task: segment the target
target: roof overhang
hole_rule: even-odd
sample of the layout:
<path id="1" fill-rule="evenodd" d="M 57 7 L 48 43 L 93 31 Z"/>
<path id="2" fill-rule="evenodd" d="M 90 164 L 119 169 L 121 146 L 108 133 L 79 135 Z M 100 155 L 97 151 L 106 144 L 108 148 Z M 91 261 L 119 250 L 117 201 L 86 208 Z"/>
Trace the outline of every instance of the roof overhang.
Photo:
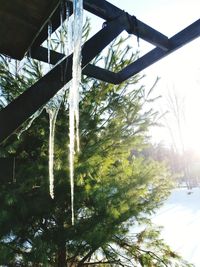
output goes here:
<path id="1" fill-rule="evenodd" d="M 49 19 L 55 11 L 60 1 L 58 0 L 5 0 L 0 0 L 0 37 L 0 53 L 11 57 L 15 59 L 22 59 L 27 51 L 31 47 L 46 25 Z M 43 41 L 41 38 L 41 42 Z"/>

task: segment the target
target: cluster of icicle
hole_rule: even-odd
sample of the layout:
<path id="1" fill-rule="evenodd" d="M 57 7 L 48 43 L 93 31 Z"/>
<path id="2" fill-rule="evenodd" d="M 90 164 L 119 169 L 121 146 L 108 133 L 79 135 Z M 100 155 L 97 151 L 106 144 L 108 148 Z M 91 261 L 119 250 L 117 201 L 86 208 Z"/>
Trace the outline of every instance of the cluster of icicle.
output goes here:
<path id="1" fill-rule="evenodd" d="M 66 110 L 69 105 L 69 162 L 70 176 L 71 198 L 71 215 L 72 225 L 74 225 L 74 163 L 75 145 L 77 153 L 79 150 L 79 90 L 81 79 L 81 44 L 82 40 L 83 18 L 83 0 L 73 0 L 73 13 L 71 17 L 70 16 L 69 8 L 66 0 L 61 0 L 60 7 L 60 22 L 61 26 L 60 35 L 60 52 L 66 56 L 66 57 L 73 52 L 72 81 L 64 86 L 47 104 L 36 112 L 30 119 L 28 123 L 21 131 L 18 137 L 26 130 L 30 127 L 35 118 L 36 118 L 40 115 L 44 108 L 49 115 L 49 190 L 51 198 L 54 199 L 54 148 L 55 128 L 57 116 L 66 91 L 69 89 L 69 93 L 68 104 L 66 104 Z M 47 48 L 48 50 L 48 61 L 49 71 L 52 67 L 51 63 L 51 47 L 52 25 L 49 19 L 48 28 Z M 67 28 L 67 38 L 66 43 L 63 33 Z M 61 75 L 61 79 L 63 79 L 62 74 Z"/>
<path id="2" fill-rule="evenodd" d="M 73 19 L 71 22 L 69 16 L 68 7 L 62 4 L 61 12 L 60 13 L 61 27 L 64 27 L 64 14 L 63 10 L 66 10 L 67 45 L 63 41 L 63 37 L 64 36 L 60 36 L 61 42 L 60 47 L 61 53 L 65 53 L 66 57 L 73 51 L 73 56 L 72 79 L 71 86 L 69 86 L 69 97 L 68 101 L 69 105 L 69 157 L 70 177 L 71 195 L 71 199 L 72 225 L 74 225 L 74 164 L 75 144 L 78 153 L 79 149 L 79 90 L 81 79 L 81 46 L 82 36 L 83 14 L 83 0 L 73 0 Z M 49 115 L 49 188 L 51 197 L 54 198 L 54 174 L 53 170 L 54 160 L 54 145 L 55 125 L 57 116 L 63 97 L 68 86 L 66 86 L 54 96 L 49 102 L 46 106 L 46 110 Z M 49 23 L 48 34 L 48 55 L 49 67 L 50 65 L 50 40 L 52 31 L 51 30 L 51 26 Z M 61 28 L 61 35 L 63 31 Z"/>
<path id="3" fill-rule="evenodd" d="M 73 3 L 74 8 L 73 33 L 73 56 L 72 79 L 72 84 L 69 91 L 69 137 L 70 141 L 69 148 L 69 155 L 70 173 L 71 195 L 71 199 L 72 221 L 72 226 L 74 223 L 74 164 L 75 142 L 76 139 L 77 151 L 78 153 L 80 148 L 79 141 L 79 90 L 81 79 L 81 46 L 82 36 L 83 14 L 83 0 L 74 0 Z M 76 134 L 74 133 L 76 128 Z"/>

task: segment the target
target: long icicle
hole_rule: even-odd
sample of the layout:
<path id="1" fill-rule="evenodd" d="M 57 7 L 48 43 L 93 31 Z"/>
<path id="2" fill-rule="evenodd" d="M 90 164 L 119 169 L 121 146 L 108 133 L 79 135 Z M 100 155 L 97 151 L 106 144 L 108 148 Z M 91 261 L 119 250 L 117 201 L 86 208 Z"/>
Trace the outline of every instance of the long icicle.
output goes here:
<path id="1" fill-rule="evenodd" d="M 34 120 L 39 117 L 42 112 L 44 108 L 43 107 L 41 108 L 34 113 L 29 119 L 29 120 L 26 124 L 17 134 L 17 138 L 20 139 L 20 138 L 23 133 L 24 132 L 28 130 L 31 126 Z"/>
<path id="2" fill-rule="evenodd" d="M 69 150 L 70 177 L 71 191 L 71 203 L 72 221 L 72 225 L 74 225 L 74 164 L 75 142 L 76 138 L 77 151 L 79 151 L 79 87 L 81 79 L 81 46 L 82 36 L 83 14 L 83 0 L 74 0 L 73 3 L 74 16 L 73 27 L 73 58 L 72 81 L 72 85 L 69 92 L 69 137 L 70 141 Z M 76 129 L 76 135 L 75 132 L 75 127 Z"/>
<path id="3" fill-rule="evenodd" d="M 52 29 L 52 25 L 51 20 L 49 20 L 48 25 L 48 35 L 47 42 L 48 56 L 48 64 L 50 69 L 51 69 L 51 65 L 50 63 L 51 57 L 50 59 L 51 55 L 50 53 L 51 45 L 51 39 Z"/>
<path id="4" fill-rule="evenodd" d="M 53 200 L 54 196 L 54 152 L 55 134 L 55 129 L 57 117 L 60 107 L 64 97 L 65 92 L 65 88 L 62 88 L 45 106 L 46 111 L 49 115 L 49 189 L 50 195 Z"/>
<path id="5" fill-rule="evenodd" d="M 59 107 L 55 108 L 48 108 L 47 106 L 46 110 L 49 115 L 49 190 L 51 198 L 54 199 L 54 147 L 55 131 L 55 127 L 57 115 L 58 115 Z"/>
<path id="6" fill-rule="evenodd" d="M 65 31 L 64 24 L 64 5 L 63 1 L 61 1 L 60 6 L 60 26 L 61 24 L 60 33 L 60 53 L 64 54 L 65 52 L 64 46 L 65 48 L 64 41 L 64 29 Z"/>
<path id="7" fill-rule="evenodd" d="M 52 199 L 54 199 L 54 153 L 55 133 L 55 128 L 57 116 L 59 111 L 60 107 L 63 97 L 63 90 L 61 89 L 46 105 L 45 107 L 46 111 L 49 115 L 49 192 Z M 48 61 L 49 69 L 50 71 L 52 67 L 51 62 L 51 56 L 50 52 L 51 46 L 52 24 L 50 20 L 49 19 L 48 28 L 48 37 L 47 41 L 48 57 Z"/>

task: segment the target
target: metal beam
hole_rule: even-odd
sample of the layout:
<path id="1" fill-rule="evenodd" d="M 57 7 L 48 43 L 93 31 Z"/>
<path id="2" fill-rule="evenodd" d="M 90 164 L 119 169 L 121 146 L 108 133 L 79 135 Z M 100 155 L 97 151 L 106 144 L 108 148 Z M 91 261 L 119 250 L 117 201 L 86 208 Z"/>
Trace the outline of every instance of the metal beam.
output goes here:
<path id="1" fill-rule="evenodd" d="M 163 51 L 162 49 L 156 48 L 152 50 L 148 53 L 134 62 L 129 65 L 117 73 L 112 72 L 96 66 L 89 64 L 83 69 L 83 74 L 109 83 L 117 84 L 121 83 L 127 79 L 143 70 L 154 63 L 180 48 L 188 43 L 192 41 L 200 36 L 200 19 L 195 22 L 169 39 L 172 45 L 170 51 Z M 46 48 L 40 47 L 35 52 L 33 55 L 33 58 L 46 62 L 48 57 L 47 55 L 48 53 Z M 64 55 L 51 50 L 51 63 L 56 64 Z"/>
<path id="2" fill-rule="evenodd" d="M 150 43 L 155 46 L 159 47 L 165 51 L 169 49 L 170 45 L 168 37 L 156 30 L 139 20 L 134 16 L 131 16 L 127 13 L 126 13 L 129 18 L 130 22 L 130 28 L 126 31 L 133 34 Z M 111 21 L 126 12 L 104 0 L 84 0 L 83 5 L 84 5 L 84 9 L 107 21 Z M 74 0 L 68 0 L 72 2 Z"/>
<path id="3" fill-rule="evenodd" d="M 48 63 L 48 49 L 44 47 L 40 46 L 31 51 L 30 55 L 32 59 L 35 59 L 43 62 Z M 65 57 L 65 55 L 60 53 L 53 50 L 50 50 L 50 63 L 53 65 L 57 64 L 59 61 Z"/>
<path id="4" fill-rule="evenodd" d="M 48 23 L 46 23 L 40 31 L 37 36 L 34 40 L 32 44 L 31 45 L 31 49 L 32 51 L 41 45 L 48 37 Z M 58 0 L 58 3 L 55 10 L 54 11 L 51 17 L 50 16 L 50 20 L 52 27 L 52 33 L 57 30 L 60 26 L 61 20 L 60 16 L 61 8 L 60 3 L 61 5 L 61 1 Z M 68 6 L 70 14 L 74 13 L 73 12 L 73 7 L 71 2 L 68 2 Z M 63 10 L 64 8 L 63 15 L 63 20 L 67 19 L 66 18 L 66 7 L 63 1 Z"/>
<path id="5" fill-rule="evenodd" d="M 94 78 L 110 83 L 116 84 L 120 83 L 119 77 L 118 73 L 115 73 L 101 68 L 91 64 L 89 64 L 82 70 L 82 74 L 86 75 L 90 77 Z M 48 63 L 48 52 L 47 48 L 39 46 L 38 48 L 31 52 L 31 56 L 32 58 L 43 62 Z M 57 64 L 58 62 L 59 61 L 65 57 L 65 55 L 52 50 L 50 52 L 50 63 L 53 65 Z"/>
<path id="6" fill-rule="evenodd" d="M 155 46 L 159 47 L 165 51 L 169 49 L 170 45 L 168 37 L 156 30 L 139 20 L 134 16 L 132 16 L 126 13 L 128 17 L 130 22 L 130 26 L 127 30 L 128 32 L 133 34 L 150 43 Z M 84 9 L 92 13 L 109 22 L 124 14 L 125 12 L 117 7 L 104 0 L 83 0 Z M 32 45 L 32 50 L 39 46 L 47 38 L 47 34 L 48 30 L 47 29 L 48 25 L 46 24 L 40 32 L 37 37 L 34 41 Z M 60 7 L 59 5 L 51 18 L 52 29 L 53 33 L 60 25 Z M 73 0 L 69 0 L 68 2 L 71 12 L 72 10 L 72 4 Z"/>
<path id="7" fill-rule="evenodd" d="M 91 65 L 85 66 L 99 53 L 114 39 L 124 30 L 128 31 L 132 31 L 129 14 L 126 13 L 115 7 L 103 0 L 96 0 L 95 2 L 91 0 L 84 0 L 85 5 L 87 4 L 89 8 L 99 14 L 108 19 L 112 17 L 112 20 L 107 23 L 107 25 L 88 41 L 84 45 L 82 51 L 82 66 L 84 74 L 100 79 L 107 82 L 117 84 L 122 82 L 159 60 L 173 52 L 189 42 L 200 36 L 200 20 L 198 20 L 174 36 L 169 40 L 170 46 L 169 50 L 164 50 L 158 47 L 154 49 L 145 55 L 126 67 L 118 73 L 114 73 Z M 72 55 L 63 59 L 63 55 L 61 55 L 61 61 L 48 73 L 42 78 L 6 107 L 0 111 L 0 143 L 6 138 L 51 98 L 72 78 Z M 58 57 L 53 51 L 52 54 L 52 63 L 57 63 Z M 64 73 L 65 81 L 61 80 L 61 73 Z M 39 55 L 45 58 L 44 54 Z M 116 15 L 115 19 L 111 16 Z M 118 14 L 119 10 L 122 15 Z M 111 13 L 107 12 L 110 10 Z"/>
<path id="8" fill-rule="evenodd" d="M 117 73 L 112 72 L 92 65 L 88 65 L 85 74 L 91 77 L 95 77 L 97 79 L 107 82 L 115 84 L 119 84 L 123 82 L 129 78 L 135 75 L 146 68 L 165 57 L 179 49 L 183 46 L 192 41 L 200 36 L 200 19 L 199 19 L 172 37 L 170 38 L 171 48 L 169 51 L 164 51 L 160 48 L 156 48 L 152 50 L 123 69 Z"/>
<path id="9" fill-rule="evenodd" d="M 156 48 L 152 50 L 148 53 L 135 61 L 117 73 L 107 70 L 88 64 L 84 70 L 84 74 L 106 82 L 115 84 L 119 84 L 123 82 L 129 78 L 135 75 L 146 68 L 163 58 L 174 52 L 178 49 L 197 38 L 200 36 L 200 19 L 199 19 L 186 28 L 181 31 L 170 38 L 171 48 L 169 51 L 164 51 L 160 48 Z"/>
<path id="10" fill-rule="evenodd" d="M 45 104 L 72 78 L 72 55 L 70 55 L 55 66 L 52 70 L 39 80 L 0 112 L 0 143 L 6 138 L 41 107 Z M 114 39 L 124 30 L 127 30 L 128 25 L 127 16 L 124 15 L 108 23 L 107 26 L 102 29 L 95 35 L 89 40 L 85 43 L 82 49 L 82 69 Z M 61 80 L 61 75 L 63 71 L 65 80 Z"/>
<path id="11" fill-rule="evenodd" d="M 170 38 L 171 48 L 169 51 L 164 51 L 160 48 L 156 48 L 152 50 L 131 64 L 126 67 L 118 73 L 119 77 L 119 82 L 122 82 L 126 80 L 132 76 L 138 73 L 156 62 L 161 59 L 176 51 L 178 49 L 197 38 L 200 36 L 200 19 L 198 19 L 198 20 L 172 37 Z"/>
<path id="12" fill-rule="evenodd" d="M 119 81 L 119 77 L 118 73 L 115 73 L 101 68 L 91 64 L 88 64 L 82 71 L 83 74 L 88 76 L 94 78 L 110 83 L 116 84 L 120 83 Z M 48 63 L 48 52 L 47 48 L 43 47 L 40 46 L 32 52 L 31 51 L 31 56 L 32 58 L 43 62 Z M 53 65 L 57 64 L 59 61 L 65 57 L 65 55 L 52 50 L 50 50 L 50 63 Z"/>
<path id="13" fill-rule="evenodd" d="M 170 38 L 171 48 L 169 51 L 164 51 L 160 48 L 156 48 L 152 50 L 123 69 L 117 73 L 112 72 L 92 65 L 88 65 L 85 69 L 85 74 L 91 77 L 95 77 L 95 78 L 106 82 L 115 84 L 119 84 L 123 82 L 129 78 L 135 75 L 146 68 L 165 57 L 179 49 L 183 46 L 192 41 L 200 36 L 200 19 L 199 19 L 181 31 Z"/>

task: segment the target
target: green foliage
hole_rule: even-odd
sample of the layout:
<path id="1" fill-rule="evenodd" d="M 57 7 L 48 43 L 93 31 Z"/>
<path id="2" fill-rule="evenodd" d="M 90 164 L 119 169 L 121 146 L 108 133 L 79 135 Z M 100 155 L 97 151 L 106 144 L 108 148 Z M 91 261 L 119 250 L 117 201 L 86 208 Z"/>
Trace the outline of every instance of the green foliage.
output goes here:
<path id="1" fill-rule="evenodd" d="M 154 227 L 149 223 L 148 227 L 142 230 L 138 231 L 138 233 L 130 235 L 115 235 L 113 238 L 113 243 L 109 244 L 110 245 L 104 247 L 104 252 L 111 261 L 117 254 L 119 262 L 123 262 L 123 266 L 137 266 L 150 267 L 150 266 L 154 267 L 177 266 L 181 267 L 185 266 L 189 267 L 193 266 L 183 260 L 166 245 L 160 237 L 160 229 Z"/>
<path id="2" fill-rule="evenodd" d="M 62 104 L 57 120 L 55 142 L 55 200 L 51 199 L 48 192 L 48 117 L 44 110 L 31 126 L 18 140 L 15 134 L 2 144 L 1 156 L 13 156 L 17 158 L 16 175 L 16 183 L 12 184 L 0 185 L 0 264 L 9 264 L 18 262 L 23 266 L 65 266 L 70 263 L 76 263 L 79 267 L 88 262 L 95 262 L 99 266 L 169 266 L 175 260 L 179 260 L 181 266 L 190 266 L 182 262 L 159 238 L 159 231 L 147 228 L 136 234 L 134 238 L 129 237 L 130 226 L 134 228 L 139 225 L 149 225 L 149 218 L 167 197 L 171 186 L 169 175 L 164 166 L 156 161 L 146 158 L 141 155 L 135 156 L 133 150 L 137 152 L 142 151 L 148 140 L 146 136 L 148 127 L 154 123 L 155 111 L 144 109 L 149 99 L 145 94 L 145 87 L 138 85 L 141 77 L 135 76 L 124 83 L 116 86 L 84 77 L 81 91 L 80 114 L 80 130 L 81 152 L 75 157 L 75 211 L 76 221 L 75 226 L 71 226 L 71 215 L 68 158 L 68 113 L 65 109 L 66 103 Z M 23 71 L 13 76 L 11 66 L 4 59 L 0 63 L 2 96 L 8 102 L 12 101 L 15 97 L 42 75 L 42 65 L 35 61 L 27 61 Z M 130 48 L 120 49 L 124 42 L 122 38 L 113 43 L 106 57 L 95 59 L 114 71 L 134 60 L 136 56 L 130 52 Z"/>

